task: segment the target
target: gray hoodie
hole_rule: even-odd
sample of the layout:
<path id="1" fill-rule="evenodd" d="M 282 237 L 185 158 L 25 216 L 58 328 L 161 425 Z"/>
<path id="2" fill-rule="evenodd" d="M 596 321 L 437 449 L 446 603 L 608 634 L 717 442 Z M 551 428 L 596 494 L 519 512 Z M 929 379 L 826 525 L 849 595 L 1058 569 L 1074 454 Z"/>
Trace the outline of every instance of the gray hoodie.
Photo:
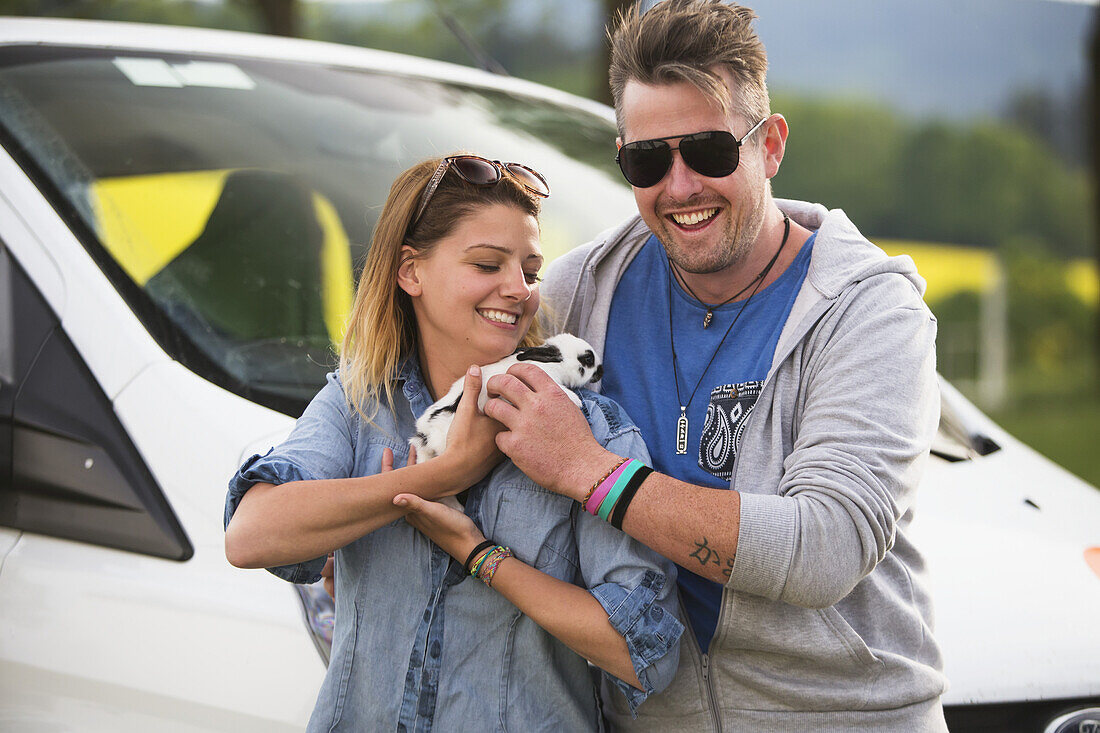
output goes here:
<path id="1" fill-rule="evenodd" d="M 938 421 L 939 405 L 934 352 L 936 321 L 922 300 L 924 284 L 909 257 L 890 257 L 864 238 L 841 210 L 782 199 L 776 203 L 798 223 L 817 232 L 808 273 L 781 334 L 768 376 L 741 440 L 730 485 L 741 493 L 740 530 L 734 567 L 723 594 L 717 629 L 708 654 L 702 654 L 692 634 L 685 634 L 677 677 L 669 688 L 642 705 L 637 721 L 611 696 L 605 712 L 617 728 L 650 731 L 773 730 L 946 730 L 940 699 L 945 687 L 940 650 L 932 636 L 933 615 L 924 561 L 907 536 L 917 488 Z M 541 292 L 562 330 L 573 332 L 603 351 L 611 302 L 620 277 L 651 233 L 637 216 L 553 262 Z"/>

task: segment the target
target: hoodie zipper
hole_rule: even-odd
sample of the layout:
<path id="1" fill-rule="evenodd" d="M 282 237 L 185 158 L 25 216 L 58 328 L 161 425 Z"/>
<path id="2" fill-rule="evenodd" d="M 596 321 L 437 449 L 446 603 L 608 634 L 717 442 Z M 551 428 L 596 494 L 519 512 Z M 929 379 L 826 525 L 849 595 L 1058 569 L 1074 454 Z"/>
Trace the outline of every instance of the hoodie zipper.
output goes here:
<path id="1" fill-rule="evenodd" d="M 706 706 L 711 714 L 713 729 L 717 733 L 721 733 L 722 729 L 716 703 L 716 697 L 712 686 L 709 669 L 710 663 L 709 654 L 702 652 L 696 636 L 682 599 L 677 591 L 679 611 L 684 624 L 684 637 L 690 637 L 691 641 L 700 654 L 702 675 L 707 694 Z"/>
<path id="2" fill-rule="evenodd" d="M 711 713 L 714 729 L 717 733 L 721 733 L 722 729 L 721 722 L 717 711 L 716 700 L 709 672 L 709 655 L 706 653 L 702 653 L 701 661 L 702 663 L 702 673 L 705 686 L 706 685 L 708 700 L 708 707 Z"/>

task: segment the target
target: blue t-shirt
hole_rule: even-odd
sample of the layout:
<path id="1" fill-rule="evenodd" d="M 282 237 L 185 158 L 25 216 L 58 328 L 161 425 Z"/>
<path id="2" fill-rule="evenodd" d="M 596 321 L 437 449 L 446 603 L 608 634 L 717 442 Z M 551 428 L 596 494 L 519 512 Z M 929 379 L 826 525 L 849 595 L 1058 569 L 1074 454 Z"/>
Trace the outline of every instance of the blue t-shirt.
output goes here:
<path id="1" fill-rule="evenodd" d="M 640 428 L 656 470 L 692 484 L 725 489 L 729 487 L 738 442 L 772 362 L 778 339 L 808 270 L 814 235 L 808 240 L 790 266 L 768 287 L 757 292 L 746 306 L 745 299 L 714 309 L 710 327 L 702 328 L 707 309 L 683 290 L 671 275 L 663 245 L 652 235 L 621 277 L 611 305 L 604 357 L 603 393 L 620 403 Z M 691 567 L 679 566 L 679 588 L 699 646 L 705 652 L 715 631 L 723 586 L 693 573 Z M 677 424 L 681 404 L 688 404 L 688 454 L 676 455 Z M 669 300 L 670 295 L 680 399 L 678 403 L 669 333 Z M 701 564 L 726 563 L 704 544 L 693 555 Z M 736 323 L 723 343 L 723 337 L 736 318 Z"/>

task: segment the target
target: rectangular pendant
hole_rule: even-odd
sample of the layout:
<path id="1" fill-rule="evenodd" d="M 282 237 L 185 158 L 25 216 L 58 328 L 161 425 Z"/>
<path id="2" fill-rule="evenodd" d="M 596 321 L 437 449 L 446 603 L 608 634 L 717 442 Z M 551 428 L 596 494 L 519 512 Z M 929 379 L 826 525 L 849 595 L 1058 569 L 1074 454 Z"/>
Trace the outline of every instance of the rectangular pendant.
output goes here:
<path id="1" fill-rule="evenodd" d="M 688 420 L 685 414 L 681 414 L 677 422 L 676 455 L 686 455 L 687 451 L 688 433 Z"/>

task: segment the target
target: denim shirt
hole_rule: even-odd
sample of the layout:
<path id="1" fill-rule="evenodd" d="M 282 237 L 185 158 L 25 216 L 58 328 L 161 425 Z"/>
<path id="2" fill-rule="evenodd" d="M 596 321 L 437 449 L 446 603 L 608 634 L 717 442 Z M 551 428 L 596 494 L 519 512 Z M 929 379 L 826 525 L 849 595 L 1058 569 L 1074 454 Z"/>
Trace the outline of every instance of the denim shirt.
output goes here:
<path id="1" fill-rule="evenodd" d="M 331 658 L 308 731 L 431 731 L 437 721 L 441 730 L 601 730 L 600 702 L 586 661 L 540 627 L 498 593 L 465 573 L 461 565 L 401 518 L 362 537 L 336 552 L 336 618 Z M 582 509 L 578 503 L 536 485 L 507 460 L 469 490 L 464 509 L 488 539 L 511 548 L 517 558 L 554 577 L 588 589 L 606 610 L 610 624 L 623 636 L 643 692 L 604 672 L 602 678 L 603 695 L 624 695 L 631 713 L 652 693 L 664 690 L 677 670 L 682 625 L 678 617 L 675 568 L 669 561 Z M 348 407 L 338 375 L 331 374 L 286 441 L 264 456 L 252 456 L 231 480 L 225 508 L 226 526 L 245 492 L 255 484 L 378 474 L 384 447 L 393 450 L 396 465 L 404 465 L 415 420 L 433 401 L 413 361 L 403 367 L 393 410 L 382 408 L 370 424 Z M 598 394 L 581 390 L 582 408 L 597 440 L 615 454 L 647 460 L 648 454 L 638 431 L 619 406 Z M 318 581 L 325 557 L 269 571 L 297 584 Z"/>

